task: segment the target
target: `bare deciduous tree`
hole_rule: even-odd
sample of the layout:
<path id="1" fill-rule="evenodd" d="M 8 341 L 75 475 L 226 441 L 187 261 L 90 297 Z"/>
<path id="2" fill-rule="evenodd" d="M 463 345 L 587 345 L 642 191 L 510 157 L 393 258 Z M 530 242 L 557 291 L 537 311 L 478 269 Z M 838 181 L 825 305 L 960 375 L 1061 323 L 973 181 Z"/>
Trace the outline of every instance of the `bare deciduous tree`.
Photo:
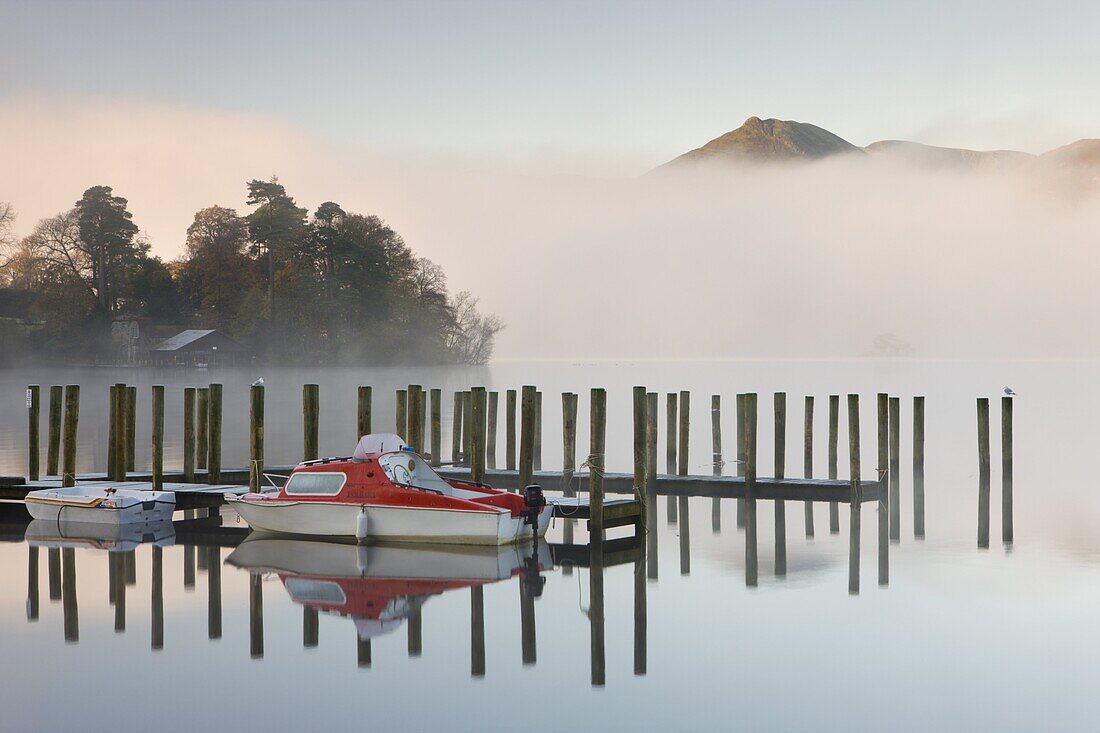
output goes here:
<path id="1" fill-rule="evenodd" d="M 450 305 L 453 318 L 451 326 L 445 337 L 446 346 L 458 361 L 469 364 L 481 364 L 487 361 L 493 350 L 496 334 L 503 330 L 506 324 L 496 315 L 483 316 L 477 308 L 479 300 L 466 290 L 455 295 Z"/>

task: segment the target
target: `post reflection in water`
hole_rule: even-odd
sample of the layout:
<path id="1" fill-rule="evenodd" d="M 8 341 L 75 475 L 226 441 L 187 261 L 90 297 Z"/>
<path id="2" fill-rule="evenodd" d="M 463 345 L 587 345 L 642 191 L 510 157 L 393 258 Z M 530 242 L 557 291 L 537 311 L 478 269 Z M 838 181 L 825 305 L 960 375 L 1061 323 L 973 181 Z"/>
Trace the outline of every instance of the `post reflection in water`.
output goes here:
<path id="1" fill-rule="evenodd" d="M 604 582 L 603 549 L 601 543 L 594 543 L 590 550 L 590 603 L 588 613 L 590 625 L 590 655 L 591 685 L 596 686 L 604 686 L 606 679 L 604 599 Z"/>
<path id="2" fill-rule="evenodd" d="M 62 568 L 62 590 L 64 638 L 66 642 L 75 643 L 79 641 L 79 627 L 75 559 L 75 550 L 71 548 L 62 548 L 61 552 Z"/>
<path id="3" fill-rule="evenodd" d="M 249 584 L 249 619 L 250 655 L 251 659 L 262 659 L 264 655 L 263 592 L 262 582 L 263 578 L 261 573 L 255 573 L 250 575 Z"/>
<path id="4" fill-rule="evenodd" d="M 61 552 L 60 548 L 52 547 L 48 547 L 47 553 L 49 598 L 51 602 L 61 600 L 62 596 L 61 567 Z"/>
<path id="5" fill-rule="evenodd" d="M 524 662 L 535 663 L 534 601 L 541 593 L 544 580 L 540 574 L 553 566 L 548 545 L 544 541 L 535 546 L 475 547 L 357 545 L 282 537 L 250 535 L 229 556 L 225 562 L 250 573 L 252 653 L 255 658 L 263 655 L 262 578 L 269 573 L 277 576 L 293 602 L 303 606 L 304 634 L 307 646 L 316 646 L 318 618 L 321 613 L 351 618 L 357 631 L 359 666 L 371 665 L 371 638 L 392 633 L 405 624 L 410 656 L 420 655 L 422 644 L 422 607 L 431 597 L 460 588 L 471 588 L 471 674 L 476 677 L 485 675 L 484 585 L 520 575 Z"/>
<path id="6" fill-rule="evenodd" d="M 685 496 L 678 496 L 678 518 L 680 561 L 680 571 L 681 575 L 690 575 L 690 534 L 689 497 Z"/>
<path id="7" fill-rule="evenodd" d="M 486 672 L 485 659 L 485 630 L 484 607 L 484 588 L 479 585 L 471 588 L 471 677 L 484 677 Z"/>
<path id="8" fill-rule="evenodd" d="M 207 578 L 208 582 L 208 638 L 212 640 L 220 639 L 222 635 L 221 547 L 215 546 L 205 548 L 208 556 Z"/>
<path id="9" fill-rule="evenodd" d="M 155 650 L 162 649 L 164 644 L 164 618 L 163 595 L 163 561 L 162 548 L 154 545 L 151 549 L 151 648 Z"/>
<path id="10" fill-rule="evenodd" d="M 26 612 L 27 621 L 37 621 L 39 617 L 39 554 L 38 547 L 32 546 L 28 548 L 28 588 Z"/>
<path id="11" fill-rule="evenodd" d="M 114 581 L 115 588 L 114 593 L 114 630 L 118 633 L 124 633 L 126 626 L 126 568 L 127 562 L 124 552 L 111 552 L 108 560 L 115 566 Z"/>

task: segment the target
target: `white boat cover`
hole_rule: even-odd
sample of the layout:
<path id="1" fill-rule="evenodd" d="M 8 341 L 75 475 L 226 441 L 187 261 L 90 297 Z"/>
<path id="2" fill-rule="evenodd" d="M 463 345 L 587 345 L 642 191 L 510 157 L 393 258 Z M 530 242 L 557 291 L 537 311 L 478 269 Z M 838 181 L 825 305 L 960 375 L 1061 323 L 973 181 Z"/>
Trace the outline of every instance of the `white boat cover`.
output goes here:
<path id="1" fill-rule="evenodd" d="M 387 434 L 380 433 L 363 436 L 358 443 L 353 454 L 353 459 L 362 460 L 369 456 L 382 453 L 402 450 L 406 445 L 402 438 L 395 434 Z"/>

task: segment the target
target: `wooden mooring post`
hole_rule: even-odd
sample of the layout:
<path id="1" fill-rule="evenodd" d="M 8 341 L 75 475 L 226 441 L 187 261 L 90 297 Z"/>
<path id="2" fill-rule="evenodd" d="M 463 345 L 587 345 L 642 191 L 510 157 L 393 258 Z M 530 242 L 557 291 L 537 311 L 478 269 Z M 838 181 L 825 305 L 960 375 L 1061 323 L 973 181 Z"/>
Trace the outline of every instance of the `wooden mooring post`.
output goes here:
<path id="1" fill-rule="evenodd" d="M 757 501 L 755 497 L 755 485 L 757 469 L 757 412 L 758 406 L 756 393 L 743 394 L 744 418 L 744 437 L 745 461 L 744 465 L 745 495 L 746 586 L 753 587 L 758 585 Z"/>
<path id="2" fill-rule="evenodd" d="M 989 398 L 978 398 L 977 404 L 978 449 L 979 461 L 978 529 L 978 547 L 983 548 L 989 548 L 990 502 L 990 449 L 989 426 Z"/>
<path id="3" fill-rule="evenodd" d="M 520 437 L 518 489 L 521 493 L 532 482 L 533 466 L 534 432 L 536 391 L 534 386 L 527 385 L 522 388 L 522 395 L 520 409 Z"/>
<path id="4" fill-rule="evenodd" d="M 563 420 L 563 488 L 565 496 L 572 497 L 576 494 L 573 484 L 573 480 L 576 469 L 577 419 L 578 396 L 574 393 L 567 392 L 562 394 Z M 572 525 L 571 521 L 567 523 L 571 535 Z"/>
<path id="5" fill-rule="evenodd" d="M 506 390 L 506 434 L 505 438 L 506 446 L 506 469 L 510 471 L 516 470 L 516 424 L 517 402 L 517 391 L 513 389 Z"/>
<path id="6" fill-rule="evenodd" d="M 715 394 L 711 398 L 712 463 L 712 475 L 720 477 L 723 473 L 723 466 L 721 420 L 721 395 Z M 718 534 L 721 530 L 721 499 L 716 497 L 712 499 L 712 532 Z"/>
<path id="7" fill-rule="evenodd" d="M 196 467 L 195 452 L 195 405 L 196 391 L 194 387 L 185 387 L 183 393 L 183 477 L 185 482 L 192 484 L 195 480 L 195 471 Z"/>
<path id="8" fill-rule="evenodd" d="M 1013 525 L 1013 397 L 1004 395 L 1001 402 L 1002 430 L 1002 541 L 1007 544 L 1012 543 L 1014 538 Z"/>
<path id="9" fill-rule="evenodd" d="M 471 480 L 476 483 L 480 483 L 484 481 L 486 463 L 486 428 L 487 406 L 487 393 L 485 387 L 473 387 L 470 392 L 471 398 L 471 438 L 470 442 L 471 450 L 470 460 L 471 472 Z"/>
<path id="10" fill-rule="evenodd" d="M 890 508 L 889 485 L 889 403 L 890 399 L 888 393 L 878 393 L 876 397 L 877 419 L 877 479 L 884 486 L 885 490 L 881 491 L 878 506 L 878 529 L 880 536 L 887 535 L 889 531 L 889 512 Z M 879 566 L 880 579 L 883 573 L 884 560 L 880 553 L 879 560 Z"/>
<path id="11" fill-rule="evenodd" d="M 542 401 L 543 396 L 541 391 L 536 391 L 535 400 L 535 428 L 533 454 L 534 470 L 538 471 L 542 470 L 542 426 L 543 422 Z"/>
<path id="12" fill-rule="evenodd" d="M 40 479 L 40 385 L 28 385 L 26 395 L 26 401 L 28 413 L 28 477 L 32 482 Z"/>
<path id="13" fill-rule="evenodd" d="M 151 470 L 152 488 L 156 491 L 163 490 L 164 460 L 164 403 L 165 389 L 163 385 L 152 385 L 151 390 Z"/>
<path id="14" fill-rule="evenodd" d="M 407 442 L 417 453 L 427 453 L 424 437 L 424 411 L 423 386 L 412 384 L 407 387 Z"/>
<path id="15" fill-rule="evenodd" d="M 65 408 L 63 422 L 63 446 L 62 487 L 71 487 L 75 485 L 77 457 L 77 438 L 79 417 L 80 389 L 79 385 L 66 385 L 65 390 Z"/>
<path id="16" fill-rule="evenodd" d="M 196 439 L 197 454 L 196 459 L 197 469 L 204 470 L 208 468 L 209 445 L 209 387 L 198 387 L 196 394 L 196 416 L 197 420 Z"/>
<path id="17" fill-rule="evenodd" d="M 442 464 L 442 425 L 441 414 L 442 390 L 438 388 L 431 388 L 430 393 L 430 427 L 431 461 L 432 465 L 437 467 Z"/>
<path id="18" fill-rule="evenodd" d="M 250 400 L 249 421 L 250 425 L 249 440 L 249 491 L 254 493 L 261 491 L 265 458 L 265 387 L 261 384 L 253 384 L 250 388 Z"/>
<path id="19" fill-rule="evenodd" d="M 489 469 L 497 469 L 497 464 L 496 456 L 497 448 L 498 414 L 499 393 L 491 390 L 488 394 L 486 438 L 485 444 L 486 446 L 486 464 Z"/>
<path id="20" fill-rule="evenodd" d="M 859 593 L 860 581 L 859 573 L 860 561 L 861 508 L 862 500 L 860 454 L 859 394 L 849 394 L 847 398 L 848 416 L 850 479 L 850 527 L 849 550 L 849 593 L 854 595 Z"/>
<path id="21" fill-rule="evenodd" d="M 372 433 L 372 386 L 357 386 L 357 417 L 356 444 L 361 437 Z"/>
<path id="22" fill-rule="evenodd" d="M 395 433 L 405 441 L 408 442 L 408 392 L 405 388 L 396 390 L 395 409 Z"/>
<path id="23" fill-rule="evenodd" d="M 646 483 L 646 421 L 647 417 L 646 388 L 642 386 L 634 386 L 632 396 L 633 436 L 634 495 L 641 506 L 642 515 L 644 518 L 648 497 Z M 644 531 L 639 534 L 639 541 L 645 542 Z"/>
<path id="24" fill-rule="evenodd" d="M 223 388 L 220 383 L 211 383 L 208 388 L 208 437 L 207 466 L 207 484 L 219 484 L 221 480 L 222 456 L 222 404 Z"/>
<path id="25" fill-rule="evenodd" d="M 452 434 L 451 457 L 452 464 L 459 465 L 462 461 L 462 393 L 456 390 L 453 394 L 452 421 Z"/>
<path id="26" fill-rule="evenodd" d="M 472 413 L 472 399 L 471 392 L 469 390 L 462 392 L 462 420 L 463 432 L 462 439 L 463 465 L 470 466 L 472 449 L 472 424 L 473 420 Z"/>
<path id="27" fill-rule="evenodd" d="M 913 486 L 914 536 L 918 539 L 924 539 L 925 533 L 924 453 L 925 437 L 925 398 L 921 396 L 915 396 L 913 402 Z"/>
<path id="28" fill-rule="evenodd" d="M 840 395 L 829 395 L 829 424 L 828 447 L 828 476 L 830 480 L 836 480 L 838 476 L 838 444 L 839 422 L 839 411 Z M 840 530 L 839 523 L 839 503 L 834 501 L 829 503 L 829 528 L 830 534 L 838 534 Z"/>
<path id="29" fill-rule="evenodd" d="M 804 421 L 804 478 L 813 479 L 813 436 L 814 414 L 814 396 L 805 396 Z M 814 522 L 813 502 L 808 500 L 804 502 L 805 526 L 805 535 L 809 538 L 813 538 L 815 533 Z"/>
<path id="30" fill-rule="evenodd" d="M 786 393 L 778 392 L 773 395 L 774 409 L 774 476 L 778 479 L 785 478 L 786 400 Z M 785 501 L 777 498 L 774 502 L 774 542 L 775 576 L 786 576 L 786 536 Z"/>
<path id="31" fill-rule="evenodd" d="M 565 497 L 574 497 L 576 493 L 573 481 L 576 468 L 576 441 L 577 409 L 578 399 L 576 393 L 562 392 L 563 428 L 563 464 L 562 487 Z M 565 544 L 573 544 L 575 520 L 565 517 L 563 527 L 563 540 Z M 572 575 L 572 566 L 567 564 L 562 567 L 563 575 Z"/>
<path id="32" fill-rule="evenodd" d="M 690 433 L 690 391 L 679 392 L 678 460 L 677 474 L 684 477 L 690 473 L 689 455 Z M 680 569 L 681 575 L 690 575 L 690 510 L 689 497 L 685 495 L 677 496 L 680 561 Z"/>
<path id="33" fill-rule="evenodd" d="M 108 480 L 117 480 L 117 451 L 118 434 L 117 430 L 119 402 L 117 384 L 111 384 L 109 388 L 108 419 L 108 444 L 107 449 L 106 472 Z"/>
<path id="34" fill-rule="evenodd" d="M 745 412 L 746 399 L 744 394 L 738 393 L 735 398 L 736 426 L 736 476 L 741 477 L 745 476 L 746 454 L 746 442 L 745 427 L 746 421 Z M 746 507 L 744 498 L 737 498 L 736 503 L 736 528 L 743 529 L 746 525 Z"/>
<path id="35" fill-rule="evenodd" d="M 889 417 L 890 439 L 889 464 L 890 496 L 890 522 L 889 533 L 890 541 L 896 543 L 900 542 L 900 523 L 901 519 L 900 502 L 900 398 L 891 397 L 889 401 Z"/>
<path id="36" fill-rule="evenodd" d="M 590 399 L 590 427 L 590 452 L 587 462 L 589 466 L 590 532 L 590 541 L 594 543 L 602 543 L 604 536 L 603 503 L 603 477 L 605 464 L 606 428 L 606 391 L 602 388 L 592 388 Z"/>
<path id="37" fill-rule="evenodd" d="M 666 474 L 676 476 L 678 468 L 677 452 L 678 416 L 677 393 L 667 393 L 666 398 Z M 667 498 L 667 522 L 671 525 L 677 524 L 677 498 L 669 494 Z"/>
<path id="38" fill-rule="evenodd" d="M 646 522 L 647 552 L 646 550 L 647 577 L 654 580 L 658 579 L 658 544 L 657 517 L 658 505 L 656 487 L 657 474 L 658 426 L 659 396 L 655 391 L 646 394 L 646 486 L 648 495 L 645 514 Z"/>
<path id="39" fill-rule="evenodd" d="M 316 460 L 319 456 L 319 384 L 304 384 L 302 394 L 303 457 L 303 461 L 309 461 Z M 399 435 L 404 436 L 403 430 Z"/>
<path id="40" fill-rule="evenodd" d="M 63 397 L 63 387 L 59 385 L 50 386 L 49 396 L 47 462 L 46 475 L 55 476 L 59 475 L 61 432 Z"/>
<path id="41" fill-rule="evenodd" d="M 127 472 L 127 459 L 128 451 L 127 442 L 128 430 L 126 422 L 128 397 L 126 384 L 116 384 L 115 393 L 116 405 L 115 414 L 115 452 L 114 459 L 115 471 L 113 480 L 120 481 L 125 481 Z"/>
<path id="42" fill-rule="evenodd" d="M 126 470 L 133 473 L 136 469 L 135 453 L 136 447 L 136 416 L 137 390 L 136 386 L 127 386 L 126 391 Z"/>

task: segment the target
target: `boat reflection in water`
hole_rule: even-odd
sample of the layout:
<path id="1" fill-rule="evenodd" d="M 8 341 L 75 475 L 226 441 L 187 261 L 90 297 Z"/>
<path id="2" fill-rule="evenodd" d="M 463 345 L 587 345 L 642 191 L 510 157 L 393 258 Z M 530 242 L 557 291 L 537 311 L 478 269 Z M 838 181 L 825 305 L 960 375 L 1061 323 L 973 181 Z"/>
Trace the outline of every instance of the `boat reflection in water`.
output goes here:
<path id="1" fill-rule="evenodd" d="M 32 547 L 97 549 L 112 552 L 130 552 L 143 543 L 152 543 L 160 547 L 175 545 L 175 531 L 171 519 L 164 519 L 159 521 L 122 524 L 113 524 L 70 521 L 66 520 L 36 519 L 27 524 L 25 539 Z"/>
<path id="2" fill-rule="evenodd" d="M 473 588 L 521 575 L 526 593 L 538 596 L 545 581 L 540 574 L 553 568 L 549 547 L 543 540 L 535 545 L 491 546 L 363 545 L 292 538 L 253 533 L 227 557 L 227 563 L 256 575 L 276 573 L 294 602 L 314 611 L 352 618 L 361 641 L 392 632 L 406 620 L 415 620 L 422 605 L 432 596 L 456 589 Z"/>

